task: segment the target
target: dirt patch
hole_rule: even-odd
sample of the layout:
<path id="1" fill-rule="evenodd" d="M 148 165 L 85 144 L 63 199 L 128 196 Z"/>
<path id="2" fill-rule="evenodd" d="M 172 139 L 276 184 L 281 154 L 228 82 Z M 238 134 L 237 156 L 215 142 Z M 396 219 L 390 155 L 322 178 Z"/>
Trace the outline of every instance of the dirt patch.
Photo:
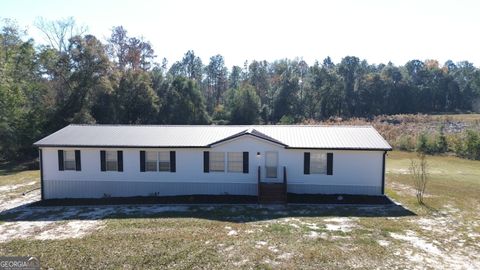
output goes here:
<path id="1" fill-rule="evenodd" d="M 0 193 L 5 194 L 5 192 L 11 192 L 23 187 L 28 186 L 32 186 L 38 183 L 36 182 L 38 181 L 31 181 L 23 184 L 9 185 L 0 186 Z"/>
<path id="2" fill-rule="evenodd" d="M 7 210 L 26 204 L 34 202 L 40 200 L 40 190 L 36 190 L 29 192 L 24 195 L 22 193 L 20 190 L 29 186 L 33 186 L 38 183 L 36 181 L 32 181 L 23 184 L 9 185 L 0 186 L 0 213 Z"/>
<path id="3" fill-rule="evenodd" d="M 429 265 L 433 268 L 440 265 L 445 269 L 480 269 L 480 249 L 472 245 L 466 245 L 466 239 L 476 241 L 477 239 L 469 237 L 479 228 L 475 217 L 465 217 L 463 212 L 451 205 L 445 205 L 441 211 L 432 214 L 428 216 L 410 219 L 409 222 L 417 226 L 418 230 L 415 232 L 411 230 L 389 234 L 394 239 L 400 241 L 400 245 L 389 245 L 389 248 L 395 249 L 395 255 L 405 258 L 412 265 L 419 269 Z M 379 244 L 383 246 L 386 240 L 378 240 Z"/>
<path id="4" fill-rule="evenodd" d="M 414 187 L 396 182 L 391 181 L 390 184 L 391 188 L 393 189 L 400 194 L 408 196 L 416 197 L 416 191 Z M 424 197 L 428 198 L 429 197 L 434 197 L 434 195 L 426 193 L 425 192 Z M 410 172 L 406 173 L 409 174 L 409 173 Z"/>
<path id="5" fill-rule="evenodd" d="M 0 242 L 7 242 L 16 239 L 21 239 L 32 238 L 38 240 L 55 240 L 71 238 L 80 238 L 100 228 L 103 223 L 102 221 L 95 220 L 91 221 L 79 220 L 77 221 L 68 221 L 64 222 L 52 221 L 32 221 L 10 222 L 0 225 Z"/>
<path id="6" fill-rule="evenodd" d="M 433 268 L 440 265 L 445 269 L 478 269 L 480 266 L 480 262 L 477 255 L 473 254 L 466 255 L 459 251 L 452 250 L 448 251 L 433 243 L 419 236 L 415 233 L 411 231 L 407 231 L 405 234 L 395 233 L 389 234 L 392 238 L 406 242 L 408 244 L 401 250 L 396 251 L 396 255 L 404 256 L 408 260 L 416 265 L 416 268 L 423 268 L 429 265 Z"/>
<path id="7" fill-rule="evenodd" d="M 413 245 L 415 247 L 426 252 L 428 254 L 439 256 L 443 255 L 442 254 L 442 251 L 435 245 L 431 243 L 429 243 L 425 240 L 419 237 L 412 231 L 407 231 L 406 234 L 392 233 L 390 233 L 390 236 L 395 239 L 406 241 Z"/>
<path id="8" fill-rule="evenodd" d="M 24 195 L 18 195 L 21 197 L 11 197 L 3 195 L 0 195 L 0 213 L 20 206 L 38 201 L 40 198 L 40 192 L 39 190 L 35 190 Z"/>
<path id="9" fill-rule="evenodd" d="M 342 218 L 330 218 L 323 220 L 328 223 L 326 225 L 325 223 L 326 230 L 330 231 L 334 231 L 349 232 L 358 225 L 354 224 L 354 219 L 352 218 L 340 217 Z"/>
<path id="10" fill-rule="evenodd" d="M 0 213 L 4 222 L 0 224 L 0 242 L 6 242 L 17 239 L 54 240 L 73 238 L 80 238 L 104 227 L 105 223 L 105 219 L 112 215 L 134 215 L 138 213 L 151 215 L 159 213 L 170 212 L 180 212 L 189 210 L 188 206 L 169 206 L 145 205 L 123 206 L 63 206 L 41 207 L 31 207 L 30 204 L 40 200 L 40 191 L 38 190 L 22 195 L 18 191 L 18 189 L 35 184 L 35 181 L 30 183 L 5 186 L 1 189 L 9 191 L 10 196 L 17 196 L 12 198 L 4 194 L 0 195 Z"/>

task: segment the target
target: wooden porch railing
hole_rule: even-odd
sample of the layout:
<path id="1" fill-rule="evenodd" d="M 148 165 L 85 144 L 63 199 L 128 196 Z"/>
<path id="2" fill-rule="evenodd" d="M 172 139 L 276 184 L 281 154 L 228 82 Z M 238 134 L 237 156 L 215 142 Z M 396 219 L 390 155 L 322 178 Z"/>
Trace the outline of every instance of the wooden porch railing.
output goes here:
<path id="1" fill-rule="evenodd" d="M 286 166 L 284 166 L 283 169 L 283 184 L 284 192 L 285 200 L 285 204 L 287 201 L 287 173 Z"/>
<path id="2" fill-rule="evenodd" d="M 260 202 L 261 192 L 261 168 L 262 167 L 258 166 L 258 178 L 257 176 L 258 180 L 257 186 L 258 192 L 257 190 L 258 195 L 257 193 L 257 198 L 258 202 Z"/>

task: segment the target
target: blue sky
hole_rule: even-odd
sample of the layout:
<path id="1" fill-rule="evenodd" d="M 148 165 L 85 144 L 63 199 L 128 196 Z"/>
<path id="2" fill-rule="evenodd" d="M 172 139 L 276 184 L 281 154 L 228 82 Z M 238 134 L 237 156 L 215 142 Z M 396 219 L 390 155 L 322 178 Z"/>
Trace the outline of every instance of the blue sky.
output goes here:
<path id="1" fill-rule="evenodd" d="M 385 63 L 389 61 L 401 66 L 410 59 L 437 59 L 442 63 L 449 59 L 456 61 L 468 60 L 478 67 L 480 63 L 480 0 L 362 0 L 312 1 L 305 0 L 275 1 L 246 0 L 226 1 L 207 0 L 203 1 L 105 0 L 60 1 L 56 0 L 0 0 L 0 18 L 12 18 L 28 30 L 28 34 L 38 42 L 44 42 L 40 33 L 32 24 L 38 16 L 51 20 L 72 16 L 81 24 L 88 26 L 89 32 L 102 40 L 107 39 L 113 26 L 123 25 L 132 36 L 142 36 L 151 42 L 160 62 L 163 57 L 167 58 L 170 64 L 180 59 L 187 50 L 192 49 L 207 63 L 210 56 L 222 53 L 228 65 L 242 65 L 245 60 L 270 60 L 299 57 L 312 64 L 315 59 L 321 60 L 329 55 L 336 62 L 346 55 L 353 55 L 366 59 L 371 63 Z"/>

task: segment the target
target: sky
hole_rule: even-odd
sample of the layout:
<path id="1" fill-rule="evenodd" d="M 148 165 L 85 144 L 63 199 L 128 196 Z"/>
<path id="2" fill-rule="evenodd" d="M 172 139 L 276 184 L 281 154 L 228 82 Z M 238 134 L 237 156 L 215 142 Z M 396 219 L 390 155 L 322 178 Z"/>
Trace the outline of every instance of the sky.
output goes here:
<path id="1" fill-rule="evenodd" d="M 174 0 L 170 1 L 152 0 L 82 0 L 73 1 L 47 0 L 0 0 L 0 18 L 14 18 L 20 26 L 27 28 L 28 34 L 41 44 L 45 42 L 40 32 L 33 24 L 36 18 L 42 17 L 48 20 L 55 20 L 73 16 L 79 24 L 88 25 L 89 32 L 103 41 L 109 38 L 113 26 L 123 25 L 131 36 L 142 37 L 151 42 L 156 53 L 158 63 L 165 57 L 171 64 L 181 59 L 187 50 L 194 50 L 206 65 L 210 57 L 217 54 L 224 56 L 227 66 L 237 65 L 242 66 L 245 60 L 271 60 L 299 57 L 311 64 L 316 60 L 322 61 L 328 55 L 336 63 L 349 54 L 375 64 L 392 62 L 400 66 L 413 59 L 436 59 L 442 64 L 447 60 L 460 61 L 467 60 L 480 67 L 480 0 L 332 0 L 328 1 L 288 0 L 269 1 L 265 0 Z"/>

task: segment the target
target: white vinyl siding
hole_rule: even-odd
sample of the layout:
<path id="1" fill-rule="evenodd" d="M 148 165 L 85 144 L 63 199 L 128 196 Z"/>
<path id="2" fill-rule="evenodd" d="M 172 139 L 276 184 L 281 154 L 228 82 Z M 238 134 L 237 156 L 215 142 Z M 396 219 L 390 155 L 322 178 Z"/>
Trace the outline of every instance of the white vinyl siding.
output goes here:
<path id="1" fill-rule="evenodd" d="M 106 171 L 118 171 L 118 168 L 117 151 L 106 151 Z"/>
<path id="2" fill-rule="evenodd" d="M 72 150 L 65 150 L 64 153 L 64 170 L 76 170 L 75 152 Z"/>
<path id="3" fill-rule="evenodd" d="M 313 174 L 326 174 L 327 172 L 327 157 L 326 153 L 311 153 L 310 164 L 310 173 Z"/>
<path id="4" fill-rule="evenodd" d="M 159 152 L 159 156 L 158 154 L 159 160 L 159 171 L 170 171 L 170 152 Z"/>
<path id="5" fill-rule="evenodd" d="M 278 182 L 283 179 L 283 166 L 287 168 L 289 192 L 300 194 L 362 194 L 381 195 L 382 185 L 383 151 L 331 150 L 313 150 L 281 148 L 254 138 L 246 137 L 209 149 L 212 152 L 250 152 L 249 173 L 227 173 L 221 172 L 203 173 L 204 161 L 203 157 L 205 149 L 201 148 L 154 149 L 136 148 L 113 149 L 95 148 L 81 148 L 82 171 L 58 171 L 58 150 L 75 150 L 62 147 L 42 147 L 42 154 L 45 198 L 82 198 L 101 197 L 107 194 L 113 196 L 149 196 L 158 191 L 159 196 L 189 195 L 193 194 L 222 195 L 226 193 L 234 195 L 249 195 L 256 196 L 258 191 L 258 166 L 261 166 L 261 181 L 265 180 L 265 151 L 278 151 Z M 146 173 L 139 170 L 140 164 L 140 151 L 167 152 L 172 150 L 176 151 L 177 164 L 177 172 Z M 316 174 L 305 175 L 303 171 L 304 163 L 303 154 L 307 151 L 311 153 L 325 153 L 330 152 L 334 154 L 333 175 L 329 176 Z M 123 173 L 111 172 L 104 173 L 100 169 L 101 159 L 100 150 L 123 150 L 123 161 L 124 169 Z"/>
<path id="6" fill-rule="evenodd" d="M 243 153 L 241 152 L 228 152 L 227 156 L 228 158 L 228 172 L 243 172 Z"/>
<path id="7" fill-rule="evenodd" d="M 145 153 L 145 171 L 157 171 L 157 158 L 158 152 L 148 151 L 146 152 Z"/>
<path id="8" fill-rule="evenodd" d="M 224 172 L 225 170 L 225 153 L 223 152 L 210 152 L 210 171 L 215 172 Z"/>

